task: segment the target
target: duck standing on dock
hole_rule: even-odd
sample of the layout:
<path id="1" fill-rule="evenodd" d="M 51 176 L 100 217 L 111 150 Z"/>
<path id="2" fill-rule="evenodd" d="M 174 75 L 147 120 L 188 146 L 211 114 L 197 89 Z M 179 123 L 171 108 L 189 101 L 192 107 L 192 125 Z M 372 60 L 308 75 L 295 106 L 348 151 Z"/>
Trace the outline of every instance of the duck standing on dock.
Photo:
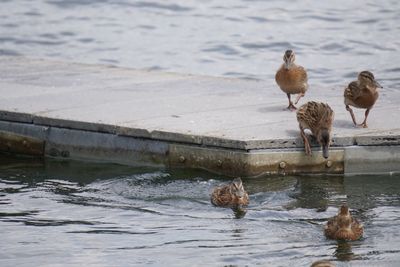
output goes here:
<path id="1" fill-rule="evenodd" d="M 342 205 L 337 215 L 330 219 L 327 223 L 324 230 L 326 236 L 331 239 L 342 240 L 358 240 L 362 236 L 363 232 L 363 226 L 355 219 L 350 215 L 349 209 L 346 205 Z"/>
<path id="2" fill-rule="evenodd" d="M 211 197 L 211 201 L 215 206 L 228 207 L 232 207 L 245 206 L 249 204 L 249 198 L 247 193 L 244 189 L 241 178 L 235 178 L 232 182 L 226 185 L 220 186 L 215 188 L 212 193 Z"/>
<path id="3" fill-rule="evenodd" d="M 301 106 L 297 112 L 297 119 L 299 124 L 300 132 L 302 138 L 304 143 L 306 155 L 311 155 L 311 149 L 310 144 L 304 131 L 306 129 L 311 130 L 312 135 L 316 138 L 317 142 L 321 145 L 324 158 L 328 158 L 329 154 L 329 149 L 331 141 L 331 133 L 332 125 L 334 117 L 334 113 L 328 104 L 317 102 L 311 101 Z"/>
<path id="4" fill-rule="evenodd" d="M 374 75 L 368 71 L 361 71 L 358 76 L 358 80 L 350 83 L 344 91 L 344 101 L 346 108 L 346 110 L 350 112 L 353 122 L 355 126 L 360 126 L 367 129 L 367 123 L 366 123 L 368 115 L 371 109 L 375 103 L 379 96 L 377 89 L 382 87 L 375 79 Z M 358 108 L 366 109 L 365 114 L 365 119 L 361 124 L 357 125 L 355 117 L 353 111 L 350 107 L 351 106 Z"/>
<path id="5" fill-rule="evenodd" d="M 291 50 L 287 50 L 284 54 L 283 58 L 284 62 L 280 68 L 275 75 L 275 79 L 282 91 L 286 93 L 289 101 L 289 105 L 287 108 L 290 110 L 296 110 L 296 108 L 291 100 L 291 94 L 298 94 L 294 104 L 297 104 L 300 98 L 304 96 L 308 88 L 308 82 L 307 73 L 305 69 L 301 66 L 299 66 L 294 63 L 295 59 L 295 53 Z"/>

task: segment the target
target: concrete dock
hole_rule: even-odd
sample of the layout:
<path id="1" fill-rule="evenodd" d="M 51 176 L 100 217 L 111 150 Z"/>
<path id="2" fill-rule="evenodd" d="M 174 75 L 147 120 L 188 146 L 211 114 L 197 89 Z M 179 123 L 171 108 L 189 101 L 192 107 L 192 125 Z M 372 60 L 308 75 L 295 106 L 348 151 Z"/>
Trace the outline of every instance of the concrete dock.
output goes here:
<path id="1" fill-rule="evenodd" d="M 400 171 L 400 90 L 393 88 L 381 89 L 379 98 L 368 119 L 369 129 L 355 128 L 343 103 L 343 87 L 349 80 L 335 88 L 310 88 L 305 97 L 301 99 L 299 105 L 311 100 L 327 102 L 335 111 L 335 117 L 333 143 L 329 159 L 323 159 L 318 144 L 314 143 L 312 157 L 305 156 L 295 113 L 284 109 L 287 105 L 287 96 L 275 85 L 261 81 L 208 77 L 127 69 L 108 66 L 89 65 L 16 57 L 0 57 L 0 150 L 31 155 L 111 162 L 134 165 L 199 168 L 231 176 L 254 176 L 265 174 L 331 173 L 335 174 L 390 173 Z M 365 111 L 355 109 L 357 120 L 361 122 Z"/>

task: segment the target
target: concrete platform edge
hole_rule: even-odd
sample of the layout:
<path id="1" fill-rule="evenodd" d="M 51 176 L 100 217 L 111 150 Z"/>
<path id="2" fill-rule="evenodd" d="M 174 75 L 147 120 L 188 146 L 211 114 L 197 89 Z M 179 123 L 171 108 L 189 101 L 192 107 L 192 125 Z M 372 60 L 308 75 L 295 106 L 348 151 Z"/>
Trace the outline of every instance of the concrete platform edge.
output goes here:
<path id="1" fill-rule="evenodd" d="M 375 137 L 376 142 L 384 142 L 384 145 L 355 145 L 340 147 L 333 147 L 328 160 L 323 159 L 319 150 L 316 146 L 312 157 L 306 157 L 302 148 L 241 149 L 232 149 L 193 143 L 194 144 L 151 139 L 134 136 L 119 135 L 117 131 L 105 132 L 99 132 L 33 124 L 32 122 L 2 121 L 0 123 L 0 131 L 5 132 L 8 137 L 15 135 L 32 139 L 39 144 L 43 143 L 43 156 L 61 158 L 68 158 L 80 160 L 91 160 L 141 166 L 150 166 L 179 167 L 203 169 L 225 175 L 250 177 L 262 175 L 319 173 L 324 174 L 356 174 L 389 173 L 400 172 L 400 147 L 397 137 Z M 23 153 L 20 148 L 14 153 Z M 7 152 L 13 152 L 9 147 Z"/>

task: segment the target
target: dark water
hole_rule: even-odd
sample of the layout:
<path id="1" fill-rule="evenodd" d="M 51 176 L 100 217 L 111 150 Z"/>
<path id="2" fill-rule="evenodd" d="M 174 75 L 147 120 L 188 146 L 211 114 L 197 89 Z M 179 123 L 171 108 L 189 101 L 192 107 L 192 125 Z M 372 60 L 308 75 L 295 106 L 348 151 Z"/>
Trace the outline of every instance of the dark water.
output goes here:
<path id="1" fill-rule="evenodd" d="M 235 214 L 232 210 L 213 207 L 208 200 L 212 187 L 229 180 L 208 173 L 183 170 L 142 169 L 104 164 L 48 161 L 44 162 L 24 159 L 12 159 L 0 156 L 0 266 L 230 266 L 308 266 L 315 260 L 330 259 L 338 266 L 400 266 L 400 177 L 379 176 L 339 177 L 270 177 L 243 180 L 250 195 L 251 204 L 245 214 Z M 337 206 L 346 201 L 350 206 L 353 214 L 365 224 L 365 235 L 360 241 L 340 243 L 326 239 L 323 235 L 323 224 L 337 212 Z"/>
<path id="2" fill-rule="evenodd" d="M 261 79 L 268 84 L 275 84 L 273 77 L 282 60 L 283 51 L 289 48 L 296 50 L 298 62 L 308 68 L 311 88 L 345 86 L 362 70 L 372 70 L 385 88 L 398 88 L 400 84 L 400 37 L 400 2 L 396 0 L 368 1 L 361 0 L 317 1 L 209 0 L 138 0 L 0 0 L 0 54 L 43 57 L 89 63 L 96 63 L 188 73 Z"/>

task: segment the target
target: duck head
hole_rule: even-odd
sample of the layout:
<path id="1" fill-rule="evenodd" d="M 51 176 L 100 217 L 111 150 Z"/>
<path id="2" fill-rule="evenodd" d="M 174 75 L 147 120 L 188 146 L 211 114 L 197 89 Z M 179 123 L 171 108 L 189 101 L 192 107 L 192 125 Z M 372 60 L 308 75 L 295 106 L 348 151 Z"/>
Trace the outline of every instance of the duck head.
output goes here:
<path id="1" fill-rule="evenodd" d="M 322 149 L 323 156 L 326 160 L 329 156 L 329 149 L 331 141 L 330 129 L 324 128 L 320 130 L 318 135 L 317 136 L 317 140 L 320 145 L 321 145 Z"/>
<path id="2" fill-rule="evenodd" d="M 283 57 L 285 69 L 289 69 L 293 66 L 295 59 L 295 55 L 294 51 L 290 50 L 286 50 Z"/>
<path id="3" fill-rule="evenodd" d="M 350 215 L 348 206 L 346 205 L 342 205 L 340 208 L 339 214 L 338 215 L 344 216 L 348 216 Z"/>
<path id="4" fill-rule="evenodd" d="M 358 78 L 360 84 L 370 86 L 374 88 L 383 88 L 375 79 L 374 75 L 369 71 L 363 71 L 359 73 Z"/>
<path id="5" fill-rule="evenodd" d="M 339 211 L 338 216 L 338 222 L 337 222 L 340 228 L 346 229 L 350 229 L 352 219 L 351 218 L 351 217 L 348 206 L 346 205 L 342 205 Z"/>
<path id="6" fill-rule="evenodd" d="M 245 195 L 245 191 L 242 182 L 241 178 L 236 178 L 232 181 L 231 186 L 230 190 L 231 192 L 231 193 L 239 199 L 243 198 Z"/>

